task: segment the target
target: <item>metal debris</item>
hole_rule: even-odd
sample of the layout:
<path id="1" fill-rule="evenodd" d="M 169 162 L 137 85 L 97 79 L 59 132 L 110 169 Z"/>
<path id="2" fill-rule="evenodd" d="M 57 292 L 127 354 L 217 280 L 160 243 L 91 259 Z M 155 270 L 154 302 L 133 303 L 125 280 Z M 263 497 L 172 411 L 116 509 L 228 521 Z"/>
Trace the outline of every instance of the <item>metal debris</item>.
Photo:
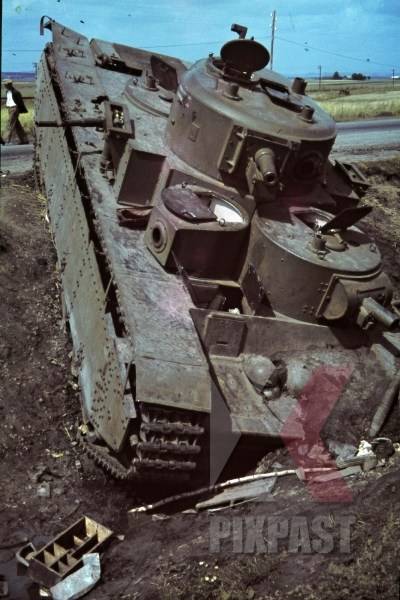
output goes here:
<path id="1" fill-rule="evenodd" d="M 39 483 L 44 480 L 46 476 L 50 478 L 51 480 L 51 474 L 49 469 L 47 465 L 43 464 L 39 464 L 34 470 L 31 475 L 31 478 L 34 482 Z"/>
<path id="2" fill-rule="evenodd" d="M 211 486 L 198 489 L 168 497 L 155 503 L 134 508 L 128 511 L 129 514 L 136 514 L 144 512 L 151 512 L 163 506 L 176 502 L 217 492 L 222 492 L 207 500 L 201 501 L 196 504 L 196 511 L 207 509 L 219 509 L 245 501 L 261 499 L 272 490 L 279 476 L 296 475 L 300 481 L 304 481 L 307 474 L 314 474 L 313 481 L 323 483 L 341 477 L 348 477 L 385 464 L 385 459 L 400 450 L 400 445 L 393 444 L 388 438 L 378 438 L 371 443 L 365 440 L 361 440 L 358 449 L 345 443 L 341 449 L 345 457 L 338 457 L 336 461 L 336 468 L 328 467 L 306 468 L 279 470 L 266 473 L 259 473 L 230 480 Z M 385 458 L 376 454 L 373 449 L 382 443 L 382 453 L 386 454 Z M 196 512 L 191 509 L 183 512 L 188 513 Z M 159 514 L 152 516 L 158 518 Z M 282 466 L 277 463 L 277 468 Z M 265 481 L 271 479 L 270 483 Z"/>
<path id="3" fill-rule="evenodd" d="M 43 547 L 33 554 L 29 561 L 28 575 L 36 582 L 46 588 L 50 588 L 68 577 L 84 565 L 84 557 L 90 553 L 98 553 L 110 539 L 113 532 L 107 528 L 88 517 L 84 516 L 74 523 Z"/>
<path id="4" fill-rule="evenodd" d="M 8 583 L 6 578 L 4 575 L 0 575 L 0 598 L 7 597 L 9 596 L 9 592 Z"/>
<path id="5" fill-rule="evenodd" d="M 395 448 L 393 443 L 391 439 L 384 437 L 380 437 L 374 439 L 371 444 L 373 450 L 378 459 L 387 459 L 391 457 L 395 452 Z"/>
<path id="6" fill-rule="evenodd" d="M 265 480 L 257 480 L 235 486 L 224 491 L 211 498 L 196 504 L 196 510 L 220 510 L 224 508 L 230 507 L 247 502 L 256 500 L 261 501 L 265 500 L 271 493 L 277 480 L 277 477 Z"/>
<path id="7" fill-rule="evenodd" d="M 396 400 L 399 396 L 400 386 L 400 371 L 392 380 L 383 397 L 374 415 L 369 432 L 370 437 L 375 438 L 382 428 Z"/>
<path id="8" fill-rule="evenodd" d="M 323 483 L 335 480 L 343 477 L 347 477 L 358 474 L 362 473 L 362 468 L 358 465 L 354 465 L 338 470 L 336 470 L 316 476 L 313 480 L 313 482 L 318 483 Z"/>
<path id="9" fill-rule="evenodd" d="M 129 514 L 136 514 L 146 512 L 151 512 L 161 507 L 171 503 L 216 492 L 228 488 L 254 481 L 291 475 L 295 475 L 299 477 L 299 470 L 293 469 L 278 471 L 274 471 L 267 473 L 260 473 L 233 479 L 211 486 L 201 488 L 180 494 L 174 495 L 154 503 L 133 508 L 128 511 Z M 315 468 L 301 469 L 302 473 L 321 473 L 333 470 L 329 467 L 319 467 Z"/>
<path id="10" fill-rule="evenodd" d="M 37 490 L 37 494 L 39 497 L 46 498 L 50 498 L 51 496 L 51 490 L 49 482 L 45 481 L 42 481 L 38 486 Z"/>
<path id="11" fill-rule="evenodd" d="M 357 447 L 351 444 L 338 442 L 332 440 L 328 442 L 328 447 L 329 451 L 332 455 L 338 459 L 346 459 L 354 456 L 357 451 Z"/>
<path id="12" fill-rule="evenodd" d="M 27 568 L 29 567 L 29 562 L 36 550 L 34 546 L 30 541 L 29 543 L 24 546 L 17 552 L 15 556 L 17 563 Z"/>
<path id="13" fill-rule="evenodd" d="M 358 448 L 354 454 L 350 456 L 337 458 L 336 463 L 338 469 L 345 469 L 349 467 L 357 466 L 362 467 L 363 471 L 368 471 L 376 467 L 378 463 L 378 460 L 373 451 L 372 447 L 370 443 L 364 440 L 363 439 L 360 443 Z"/>
<path id="14" fill-rule="evenodd" d="M 84 595 L 92 589 L 100 579 L 101 575 L 100 557 L 98 553 L 91 553 L 83 556 L 83 567 L 73 573 L 61 581 L 50 589 L 53 600 L 76 600 Z"/>

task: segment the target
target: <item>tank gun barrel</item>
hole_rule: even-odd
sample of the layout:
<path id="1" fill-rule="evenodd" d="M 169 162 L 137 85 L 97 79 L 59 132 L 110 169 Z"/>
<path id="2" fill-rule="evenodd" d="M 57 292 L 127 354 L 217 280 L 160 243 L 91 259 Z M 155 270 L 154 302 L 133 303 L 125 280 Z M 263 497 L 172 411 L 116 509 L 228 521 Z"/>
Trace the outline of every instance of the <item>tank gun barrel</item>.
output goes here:
<path id="1" fill-rule="evenodd" d="M 399 325 L 400 319 L 397 315 L 380 304 L 373 297 L 368 297 L 363 300 L 360 306 L 360 309 L 357 318 L 357 322 L 362 328 L 366 328 L 374 322 L 378 322 L 386 328 L 391 329 Z"/>
<path id="2" fill-rule="evenodd" d="M 273 150 L 269 148 L 262 148 L 256 152 L 255 157 L 255 161 L 258 168 L 263 178 L 264 183 L 269 186 L 273 186 L 277 183 L 278 177 L 277 171 L 275 163 L 275 158 Z"/>

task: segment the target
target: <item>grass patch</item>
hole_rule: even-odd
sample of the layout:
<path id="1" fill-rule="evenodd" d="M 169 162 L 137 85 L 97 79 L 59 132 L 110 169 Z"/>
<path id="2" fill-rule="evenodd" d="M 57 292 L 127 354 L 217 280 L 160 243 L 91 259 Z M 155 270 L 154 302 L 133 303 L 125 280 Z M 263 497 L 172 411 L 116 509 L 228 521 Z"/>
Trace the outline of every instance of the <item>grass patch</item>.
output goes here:
<path id="1" fill-rule="evenodd" d="M 325 82 L 321 89 L 316 88 L 315 84 L 308 86 L 308 94 L 338 121 L 353 120 L 383 116 L 400 116 L 400 82 L 395 81 L 394 85 L 390 82 L 382 83 L 364 82 L 360 84 L 356 84 L 348 80 L 344 80 L 339 82 L 329 84 Z M 344 90 L 348 91 L 349 95 L 340 95 Z"/>
<path id="2" fill-rule="evenodd" d="M 19 119 L 30 139 L 33 139 L 34 127 L 34 116 L 33 101 L 25 100 L 25 104 L 28 110 L 28 113 L 19 115 Z M 1 134 L 4 140 L 8 134 L 8 111 L 5 107 L 1 107 Z M 16 137 L 14 135 L 14 140 Z"/>
<path id="3" fill-rule="evenodd" d="M 335 120 L 340 121 L 352 120 L 370 118 L 382 116 L 400 116 L 400 91 L 389 91 L 385 93 L 358 94 L 327 100 L 322 100 L 315 98 L 320 104 Z"/>
<path id="4" fill-rule="evenodd" d="M 351 80 L 331 81 L 324 81 L 320 87 L 318 83 L 314 81 L 309 81 L 307 87 L 307 93 L 316 98 L 320 95 L 330 94 L 333 97 L 338 96 L 341 90 L 349 90 L 353 94 L 358 94 L 356 95 L 375 93 L 383 94 L 389 91 L 400 91 L 400 80 L 379 82 L 375 81 L 371 81 L 358 83 Z"/>

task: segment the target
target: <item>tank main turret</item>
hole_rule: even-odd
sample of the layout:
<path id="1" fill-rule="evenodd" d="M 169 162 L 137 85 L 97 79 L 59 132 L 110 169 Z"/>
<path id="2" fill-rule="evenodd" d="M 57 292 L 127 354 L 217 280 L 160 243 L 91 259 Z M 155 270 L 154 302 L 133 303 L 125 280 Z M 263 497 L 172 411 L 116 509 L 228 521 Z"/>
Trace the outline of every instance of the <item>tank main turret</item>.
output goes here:
<path id="1" fill-rule="evenodd" d="M 325 165 L 336 135 L 335 123 L 312 99 L 305 95 L 305 81 L 297 77 L 292 83 L 284 77 L 265 68 L 269 60 L 268 51 L 258 42 L 248 39 L 239 39 L 226 43 L 221 50 L 221 56 L 199 61 L 182 74 L 169 117 L 166 133 L 167 142 L 172 151 L 184 161 L 204 174 L 220 181 L 227 182 L 262 197 L 261 188 L 268 197 L 280 191 L 299 193 L 311 189 L 314 184 L 323 177 Z"/>

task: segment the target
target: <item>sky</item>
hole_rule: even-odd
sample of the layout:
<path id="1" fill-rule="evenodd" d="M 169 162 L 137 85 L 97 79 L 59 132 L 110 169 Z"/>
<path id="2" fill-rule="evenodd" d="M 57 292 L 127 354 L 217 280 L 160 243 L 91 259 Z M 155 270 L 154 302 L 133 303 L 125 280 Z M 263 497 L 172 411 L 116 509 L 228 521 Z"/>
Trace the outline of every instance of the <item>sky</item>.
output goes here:
<path id="1" fill-rule="evenodd" d="M 33 71 L 32 63 L 38 61 L 42 49 L 46 42 L 51 41 L 51 34 L 46 30 L 45 38 L 39 36 L 39 19 L 44 14 L 90 38 L 97 38 L 152 50 L 191 61 L 207 56 L 211 52 L 218 54 L 221 44 L 237 36 L 230 31 L 232 22 L 248 26 L 248 34 L 269 47 L 271 36 L 271 12 L 277 10 L 274 59 L 274 69 L 290 76 L 317 74 L 321 65 L 322 74 L 329 76 L 336 70 L 343 74 L 361 72 L 367 75 L 377 74 L 391 76 L 393 68 L 396 74 L 400 74 L 400 0 L 107 0 L 3 0 L 2 33 L 2 71 Z"/>

